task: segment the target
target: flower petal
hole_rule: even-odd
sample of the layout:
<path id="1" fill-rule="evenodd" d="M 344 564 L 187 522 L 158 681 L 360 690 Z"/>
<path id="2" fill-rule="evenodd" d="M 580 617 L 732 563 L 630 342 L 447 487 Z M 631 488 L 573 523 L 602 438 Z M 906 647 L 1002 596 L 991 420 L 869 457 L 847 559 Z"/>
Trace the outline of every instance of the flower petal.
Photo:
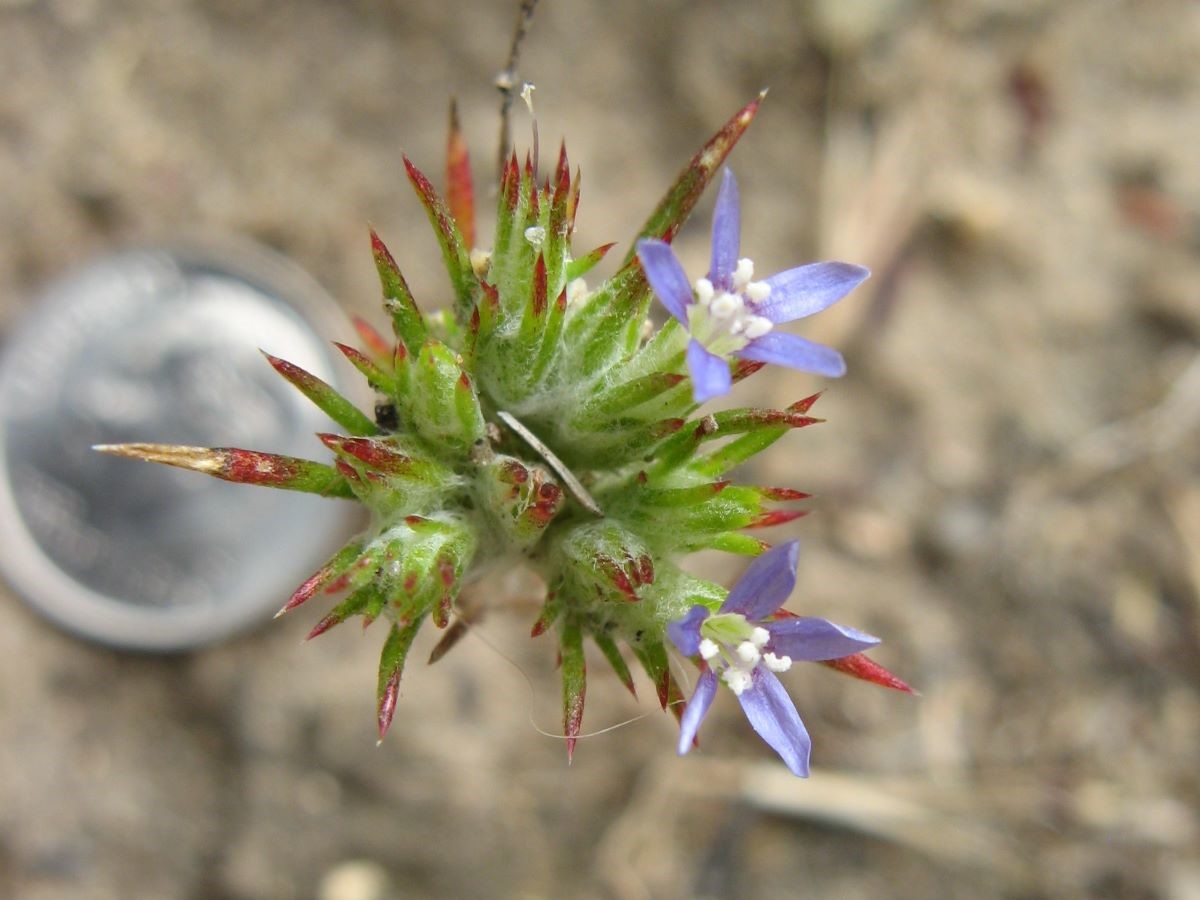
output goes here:
<path id="1" fill-rule="evenodd" d="M 847 369 L 842 355 L 836 350 L 789 333 L 774 330 L 754 340 L 734 354 L 741 358 L 780 365 L 829 377 L 841 377 Z"/>
<path id="2" fill-rule="evenodd" d="M 732 284 L 732 276 L 736 267 L 740 245 L 740 221 L 739 194 L 736 181 L 731 170 L 726 167 L 714 210 L 712 232 L 711 265 L 708 278 L 716 288 L 728 290 Z"/>
<path id="3" fill-rule="evenodd" d="M 794 588 L 799 549 L 799 541 L 790 541 L 774 547 L 755 559 L 732 588 L 720 609 L 721 613 L 729 612 L 742 614 L 750 621 L 757 622 L 776 610 L 786 601 Z"/>
<path id="4" fill-rule="evenodd" d="M 701 605 L 695 605 L 681 618 L 671 622 L 667 626 L 667 635 L 681 653 L 689 657 L 698 655 L 701 638 L 700 630 L 702 622 L 711 615 L 709 609 Z"/>
<path id="5" fill-rule="evenodd" d="M 795 661 L 820 661 L 840 658 L 860 652 L 881 643 L 878 638 L 847 626 L 839 625 L 819 617 L 796 617 L 766 623 L 765 627 L 772 637 L 766 648 L 778 655 L 788 656 Z"/>
<path id="6" fill-rule="evenodd" d="M 685 755 L 693 746 L 698 729 L 713 701 L 718 685 L 718 678 L 712 670 L 706 667 L 698 679 L 695 691 L 689 700 L 680 719 L 680 731 L 677 751 L 679 755 Z"/>
<path id="7" fill-rule="evenodd" d="M 688 325 L 686 308 L 693 300 L 693 294 L 685 273 L 669 244 L 657 239 L 643 239 L 636 244 L 636 252 L 651 287 L 668 312 L 684 326 Z"/>
<path id="8" fill-rule="evenodd" d="M 697 341 L 692 338 L 686 352 L 686 359 L 693 382 L 694 402 L 701 403 L 718 396 L 728 393 L 732 385 L 732 379 L 728 362 L 723 358 L 712 354 Z"/>
<path id="9" fill-rule="evenodd" d="M 759 666 L 752 672 L 752 685 L 741 694 L 738 699 L 750 724 L 766 743 L 778 753 L 792 773 L 800 777 L 808 777 L 811 740 L 788 694 L 774 674 Z"/>
<path id="10" fill-rule="evenodd" d="M 865 267 L 839 262 L 820 262 L 797 267 L 774 275 L 765 280 L 771 289 L 769 296 L 756 307 L 756 313 L 776 323 L 788 322 L 811 315 L 828 307 L 846 295 L 871 274 Z"/>

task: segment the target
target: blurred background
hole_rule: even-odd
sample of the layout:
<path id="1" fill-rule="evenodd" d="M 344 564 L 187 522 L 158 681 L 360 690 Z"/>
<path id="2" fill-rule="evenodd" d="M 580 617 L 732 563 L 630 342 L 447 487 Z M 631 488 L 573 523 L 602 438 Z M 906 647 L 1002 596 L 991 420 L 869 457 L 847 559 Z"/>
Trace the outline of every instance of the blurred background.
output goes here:
<path id="1" fill-rule="evenodd" d="M 787 681 L 814 739 L 814 777 L 793 781 L 723 696 L 706 723 L 703 752 L 674 758 L 674 720 L 658 712 L 646 683 L 636 704 L 612 677 L 593 678 L 585 729 L 619 728 L 582 741 L 568 770 L 559 730 L 552 648 L 527 639 L 532 615 L 493 616 L 436 667 L 409 666 L 393 732 L 375 748 L 373 694 L 379 633 L 348 628 L 301 646 L 315 611 L 192 654 L 157 657 L 115 653 L 60 634 L 5 592 L 0 644 L 0 896 L 20 898 L 320 898 L 324 900 L 481 897 L 1200 898 L 1200 164 L 1200 6 L 1188 0 L 830 0 L 723 3 L 712 0 L 542 0 L 526 40 L 519 76 L 533 82 L 543 149 L 564 135 L 584 177 L 577 249 L 631 237 L 683 161 L 738 107 L 769 85 L 760 117 L 731 157 L 743 198 L 743 246 L 764 273 L 827 257 L 871 265 L 874 278 L 803 332 L 846 349 L 851 373 L 834 384 L 776 370 L 745 382 L 732 402 L 785 404 L 824 386 L 820 425 L 785 437 L 750 475 L 815 493 L 814 514 L 769 536 L 805 544 L 793 609 L 856 625 L 885 639 L 874 657 L 922 691 L 913 699 L 808 666 Z M 370 221 L 393 249 L 420 303 L 432 307 L 447 295 L 435 242 L 399 165 L 401 152 L 440 175 L 449 97 L 457 96 L 481 186 L 494 175 L 498 98 L 492 81 L 507 56 L 516 3 L 345 0 L 0 0 L 0 327 L 8 333 L 46 280 L 100 253 L 197 229 L 247 235 L 295 259 L 352 312 L 383 325 L 365 229 Z M 710 196 L 677 243 L 691 270 L 704 268 Z M 740 563 L 714 557 L 696 566 L 730 584 Z"/>

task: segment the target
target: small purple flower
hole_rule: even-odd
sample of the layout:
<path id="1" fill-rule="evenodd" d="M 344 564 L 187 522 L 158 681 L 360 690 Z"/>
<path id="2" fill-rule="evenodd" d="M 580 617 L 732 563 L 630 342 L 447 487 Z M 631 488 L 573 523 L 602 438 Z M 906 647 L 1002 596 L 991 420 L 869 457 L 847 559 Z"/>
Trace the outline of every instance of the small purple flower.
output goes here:
<path id="1" fill-rule="evenodd" d="M 739 258 L 740 218 L 737 184 L 731 170 L 725 169 L 713 217 L 711 264 L 708 276 L 689 285 L 685 272 L 668 244 L 658 239 L 642 239 L 635 248 L 650 285 L 663 305 L 691 334 L 686 360 L 693 379 L 694 398 L 698 404 L 728 392 L 732 384 L 728 356 L 775 364 L 836 378 L 845 373 L 845 362 L 838 351 L 785 332 L 773 330 L 775 325 L 807 317 L 835 303 L 869 276 L 867 268 L 840 262 L 821 262 L 790 269 L 760 281 L 753 281 L 754 267 L 751 259 Z"/>
<path id="2" fill-rule="evenodd" d="M 775 673 L 787 670 L 794 661 L 816 661 L 836 659 L 856 654 L 879 643 L 879 638 L 815 617 L 768 618 L 785 602 L 794 587 L 799 544 L 795 540 L 777 546 L 757 558 L 731 590 L 716 614 L 697 604 L 686 615 L 668 625 L 667 634 L 683 655 L 701 657 L 701 676 L 681 718 L 678 751 L 681 756 L 690 750 L 700 725 L 715 696 L 719 679 L 734 692 L 754 730 L 777 752 L 794 775 L 808 777 L 811 740 L 795 708 Z"/>

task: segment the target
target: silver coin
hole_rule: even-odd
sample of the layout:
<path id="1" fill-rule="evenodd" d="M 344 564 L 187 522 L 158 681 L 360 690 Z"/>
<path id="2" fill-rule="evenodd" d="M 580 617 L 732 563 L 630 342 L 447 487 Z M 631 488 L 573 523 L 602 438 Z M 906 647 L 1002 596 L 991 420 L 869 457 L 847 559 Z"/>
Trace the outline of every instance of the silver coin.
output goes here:
<path id="1" fill-rule="evenodd" d="M 266 363 L 258 348 L 298 364 L 336 386 L 344 373 L 327 340 L 346 328 L 332 300 L 293 266 L 262 249 L 222 244 L 150 249 L 109 257 L 77 271 L 49 288 L 7 340 L 0 367 L 0 569 L 30 605 L 60 625 L 84 637 L 124 648 L 163 651 L 197 646 L 243 630 L 278 609 L 293 589 L 345 537 L 356 506 L 344 501 L 221 482 L 203 475 L 104 455 L 90 449 L 95 444 L 146 442 L 255 449 L 319 459 L 324 455 L 312 433 L 332 428 L 330 422 Z"/>

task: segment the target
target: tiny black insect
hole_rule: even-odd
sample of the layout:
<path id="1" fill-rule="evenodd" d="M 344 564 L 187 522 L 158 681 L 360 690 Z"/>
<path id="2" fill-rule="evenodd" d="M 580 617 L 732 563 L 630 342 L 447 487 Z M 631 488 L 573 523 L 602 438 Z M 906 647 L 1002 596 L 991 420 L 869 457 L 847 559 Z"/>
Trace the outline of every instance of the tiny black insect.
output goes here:
<path id="1" fill-rule="evenodd" d="M 396 431 L 399 427 L 399 423 L 397 411 L 395 404 L 391 402 L 381 400 L 376 403 L 374 412 L 376 424 L 382 429 L 386 431 Z"/>

